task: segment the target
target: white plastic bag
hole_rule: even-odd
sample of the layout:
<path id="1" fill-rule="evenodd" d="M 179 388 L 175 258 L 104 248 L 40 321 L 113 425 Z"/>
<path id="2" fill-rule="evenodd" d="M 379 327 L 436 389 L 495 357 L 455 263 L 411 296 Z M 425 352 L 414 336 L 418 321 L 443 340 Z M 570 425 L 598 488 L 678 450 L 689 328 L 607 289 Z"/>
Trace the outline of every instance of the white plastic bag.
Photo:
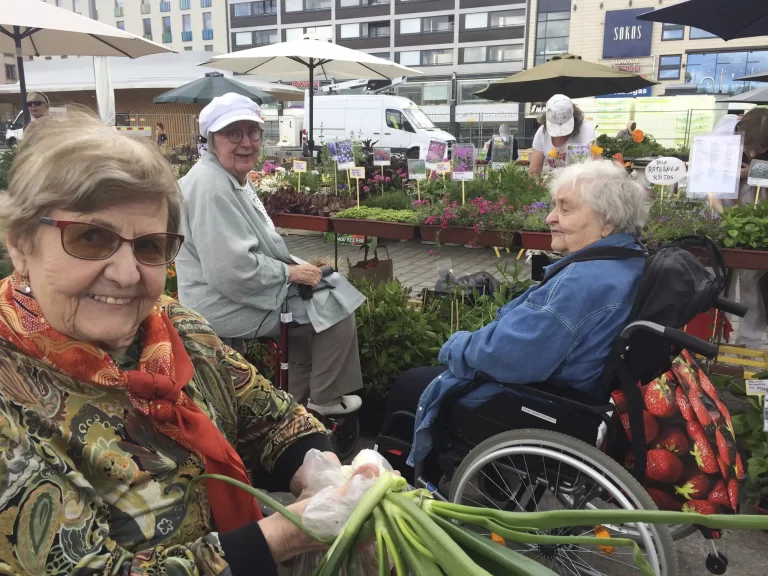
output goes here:
<path id="1" fill-rule="evenodd" d="M 310 498 L 302 518 L 305 526 L 324 538 L 333 539 L 338 535 L 355 509 L 368 491 L 376 482 L 378 478 L 368 478 L 362 475 L 352 476 L 355 470 L 366 463 L 374 463 L 382 470 L 392 471 L 391 465 L 378 453 L 372 450 L 362 450 L 349 466 L 341 466 L 327 459 L 322 452 L 312 449 L 306 454 L 300 477 L 304 490 L 299 499 Z M 356 571 L 362 576 L 378 576 L 378 567 L 375 540 L 358 548 L 354 558 L 357 564 Z M 323 556 L 324 552 L 308 552 L 295 559 L 291 576 L 310 576 Z M 341 572 L 342 576 L 347 573 L 346 565 Z M 345 491 L 338 489 L 346 485 Z"/>

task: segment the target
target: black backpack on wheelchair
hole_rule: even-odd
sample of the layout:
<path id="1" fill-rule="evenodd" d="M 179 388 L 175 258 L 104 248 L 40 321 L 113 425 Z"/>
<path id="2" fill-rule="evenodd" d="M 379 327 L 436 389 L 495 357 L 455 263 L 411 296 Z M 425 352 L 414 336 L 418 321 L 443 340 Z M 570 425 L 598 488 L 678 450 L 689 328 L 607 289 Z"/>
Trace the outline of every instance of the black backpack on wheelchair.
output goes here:
<path id="1" fill-rule="evenodd" d="M 511 429 L 532 428 L 550 430 L 566 434 L 594 446 L 602 422 L 608 426 L 607 452 L 615 435 L 611 414 L 610 392 L 621 387 L 627 396 L 635 461 L 635 475 L 642 481 L 645 469 L 646 452 L 642 410 L 643 402 L 637 382 L 647 383 L 669 369 L 671 360 L 681 347 L 709 357 L 716 355 L 717 347 L 679 330 L 697 315 L 716 308 L 739 315 L 746 313 L 742 306 L 719 298 L 725 282 L 725 269 L 719 249 L 708 238 L 691 236 L 653 250 L 640 250 L 617 247 L 588 248 L 576 257 L 550 267 L 542 283 L 548 282 L 570 263 L 596 260 L 645 258 L 645 266 L 627 326 L 614 343 L 603 373 L 601 395 L 598 399 L 559 385 L 555 382 L 531 385 L 502 384 L 510 393 L 502 393 L 479 407 L 468 409 L 457 400 L 490 379 L 479 372 L 473 381 L 449 396 L 443 404 L 434 431 L 433 450 L 422 466 L 418 466 L 412 479 L 417 485 L 420 479 L 450 478 L 471 448 L 495 435 Z M 410 469 L 404 465 L 412 440 L 414 414 L 400 412 L 390 416 L 377 440 L 377 449 L 411 480 Z"/>

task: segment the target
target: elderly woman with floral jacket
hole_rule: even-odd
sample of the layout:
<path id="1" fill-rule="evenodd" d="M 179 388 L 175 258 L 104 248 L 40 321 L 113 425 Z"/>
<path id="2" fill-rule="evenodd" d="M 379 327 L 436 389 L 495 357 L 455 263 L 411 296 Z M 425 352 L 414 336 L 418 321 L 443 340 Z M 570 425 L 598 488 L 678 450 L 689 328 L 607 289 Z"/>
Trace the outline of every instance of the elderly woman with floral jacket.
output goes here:
<path id="1" fill-rule="evenodd" d="M 199 315 L 162 296 L 168 263 L 175 257 L 184 238 L 178 235 L 181 200 L 176 178 L 166 160 L 148 144 L 122 135 L 93 117 L 71 111 L 67 120 L 41 119 L 31 127 L 14 162 L 8 190 L 0 198 L 0 221 L 15 272 L 0 283 L 0 573 L 14 575 L 234 575 L 276 575 L 276 564 L 316 546 L 280 514 L 264 518 L 253 497 L 220 481 L 190 482 L 203 473 L 219 473 L 248 483 L 250 474 L 269 477 L 278 489 L 300 493 L 303 456 L 312 448 L 331 450 L 324 427 L 289 395 L 273 388 L 250 364 L 223 343 Z M 306 503 L 291 506 L 301 516 Z"/>

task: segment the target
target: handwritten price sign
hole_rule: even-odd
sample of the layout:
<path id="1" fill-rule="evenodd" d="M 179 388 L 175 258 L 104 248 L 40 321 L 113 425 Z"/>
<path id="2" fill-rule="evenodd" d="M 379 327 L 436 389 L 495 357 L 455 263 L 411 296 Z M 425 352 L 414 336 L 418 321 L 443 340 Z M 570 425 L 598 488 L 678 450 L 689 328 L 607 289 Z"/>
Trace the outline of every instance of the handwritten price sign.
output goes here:
<path id="1" fill-rule="evenodd" d="M 306 173 L 307 171 L 307 162 L 305 161 L 294 160 L 293 163 L 293 171 L 297 173 Z"/>
<path id="2" fill-rule="evenodd" d="M 365 168 L 363 167 L 353 167 L 355 168 L 350 168 L 350 177 L 354 179 L 364 179 L 365 177 Z"/>
<path id="3" fill-rule="evenodd" d="M 435 172 L 438 174 L 447 174 L 451 172 L 451 167 L 450 162 L 436 162 L 435 165 Z"/>

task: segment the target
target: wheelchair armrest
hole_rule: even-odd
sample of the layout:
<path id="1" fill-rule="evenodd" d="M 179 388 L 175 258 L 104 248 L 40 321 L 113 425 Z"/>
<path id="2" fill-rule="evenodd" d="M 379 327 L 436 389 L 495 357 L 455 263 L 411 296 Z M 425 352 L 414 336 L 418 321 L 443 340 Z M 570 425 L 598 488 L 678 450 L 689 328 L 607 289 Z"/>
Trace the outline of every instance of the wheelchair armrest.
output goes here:
<path id="1" fill-rule="evenodd" d="M 485 382 L 497 383 L 503 386 L 540 399 L 559 404 L 564 404 L 579 410 L 601 416 L 613 411 L 615 407 L 608 402 L 601 402 L 572 388 L 554 388 L 554 383 L 520 384 L 499 382 L 483 374 L 478 374 L 478 378 L 482 377 Z M 549 386 L 548 390 L 543 388 Z"/>

